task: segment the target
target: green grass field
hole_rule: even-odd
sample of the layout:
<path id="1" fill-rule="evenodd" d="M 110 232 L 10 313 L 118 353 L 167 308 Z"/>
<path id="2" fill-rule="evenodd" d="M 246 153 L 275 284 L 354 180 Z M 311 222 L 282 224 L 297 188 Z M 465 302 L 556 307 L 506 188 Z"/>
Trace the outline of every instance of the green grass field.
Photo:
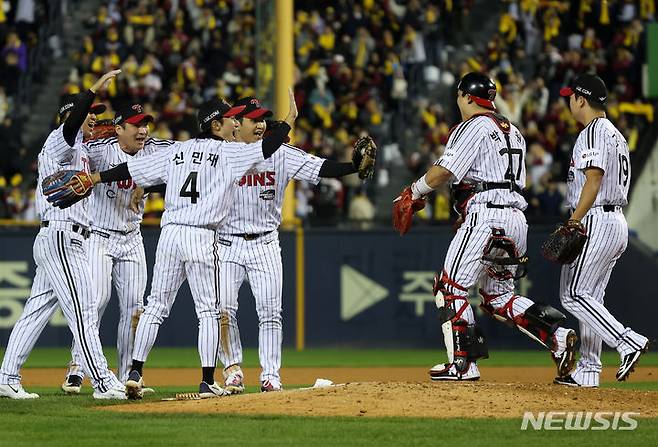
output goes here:
<path id="1" fill-rule="evenodd" d="M 445 420 L 398 418 L 365 419 L 356 417 L 351 418 L 251 417 L 247 416 L 153 415 L 105 412 L 93 408 L 103 404 L 93 400 L 88 386 L 81 396 L 63 396 L 58 389 L 31 387 L 30 391 L 38 392 L 43 397 L 35 401 L 20 401 L 0 400 L 0 446 L 51 445 L 120 445 L 124 446 L 237 444 L 242 445 L 359 445 L 370 446 L 393 445 L 438 445 L 443 444 L 473 446 L 517 445 L 530 446 L 553 445 L 576 446 L 630 444 L 634 446 L 655 445 L 658 438 L 658 419 L 640 419 L 638 429 L 632 432 L 612 431 L 520 431 L 521 419 L 453 419 Z M 426 366 L 436 360 L 436 351 L 418 350 L 369 350 L 320 349 L 301 352 L 289 350 L 284 352 L 284 366 L 334 366 L 357 367 L 380 366 Z M 148 367 L 198 367 L 198 358 L 195 349 L 155 348 L 149 360 Z M 490 366 L 525 366 L 546 365 L 545 352 L 496 351 L 487 362 Z M 67 349 L 36 349 L 25 367 L 64 367 L 68 356 Z M 621 388 L 658 391 L 658 382 L 613 384 Z M 245 353 L 244 366 L 257 366 L 257 352 L 249 348 Z M 644 366 L 658 366 L 658 354 L 648 354 L 641 360 Z M 618 360 L 615 353 L 605 353 L 604 364 L 616 365 Z M 159 387 L 159 394 L 190 391 L 174 387 Z M 112 364 L 116 354 L 109 348 L 107 354 Z M 443 406 L 452 403 L 437 401 L 437 412 Z M 257 392 L 256 388 L 248 388 L 247 392 Z"/>

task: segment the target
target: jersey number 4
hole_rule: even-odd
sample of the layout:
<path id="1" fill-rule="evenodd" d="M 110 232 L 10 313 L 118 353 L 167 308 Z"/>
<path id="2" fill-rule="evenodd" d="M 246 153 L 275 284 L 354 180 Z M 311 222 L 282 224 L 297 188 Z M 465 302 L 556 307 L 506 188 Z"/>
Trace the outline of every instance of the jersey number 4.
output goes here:
<path id="1" fill-rule="evenodd" d="M 197 189 L 197 183 L 198 171 L 192 171 L 188 176 L 183 184 L 179 194 L 181 198 L 182 197 L 189 197 L 192 204 L 196 204 L 199 196 L 199 193 Z"/>

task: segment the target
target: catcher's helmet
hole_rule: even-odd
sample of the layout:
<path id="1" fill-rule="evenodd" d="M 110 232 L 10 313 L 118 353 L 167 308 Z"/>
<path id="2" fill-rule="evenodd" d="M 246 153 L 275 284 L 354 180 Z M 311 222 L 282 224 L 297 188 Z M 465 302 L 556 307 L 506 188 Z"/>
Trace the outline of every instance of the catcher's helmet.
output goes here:
<path id="1" fill-rule="evenodd" d="M 462 77 L 458 85 L 457 89 L 469 95 L 474 102 L 480 106 L 483 107 L 494 110 L 495 106 L 493 102 L 496 95 L 496 85 L 489 77 L 484 74 L 477 72 L 470 72 Z"/>

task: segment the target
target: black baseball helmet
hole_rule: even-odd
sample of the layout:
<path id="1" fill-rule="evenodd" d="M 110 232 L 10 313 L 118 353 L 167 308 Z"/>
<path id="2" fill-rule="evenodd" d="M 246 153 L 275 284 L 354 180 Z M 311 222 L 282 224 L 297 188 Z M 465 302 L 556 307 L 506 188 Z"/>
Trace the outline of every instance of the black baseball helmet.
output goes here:
<path id="1" fill-rule="evenodd" d="M 488 109 L 495 110 L 494 100 L 496 96 L 496 86 L 493 80 L 483 73 L 475 72 L 470 72 L 462 77 L 458 85 L 457 89 L 462 91 L 470 96 L 473 101 L 480 106 Z"/>

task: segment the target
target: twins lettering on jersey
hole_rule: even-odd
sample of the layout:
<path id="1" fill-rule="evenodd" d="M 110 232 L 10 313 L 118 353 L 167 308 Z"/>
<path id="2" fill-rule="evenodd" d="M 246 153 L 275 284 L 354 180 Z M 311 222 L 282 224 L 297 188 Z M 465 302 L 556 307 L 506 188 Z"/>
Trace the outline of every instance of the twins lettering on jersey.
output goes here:
<path id="1" fill-rule="evenodd" d="M 129 179 L 127 180 L 121 180 L 117 181 L 116 184 L 117 188 L 126 190 L 129 189 L 135 189 L 137 185 L 131 180 L 133 179 Z M 116 182 L 114 182 L 109 182 L 105 183 L 108 187 L 112 187 L 115 183 Z"/>
<path id="2" fill-rule="evenodd" d="M 241 187 L 246 186 L 250 187 L 253 186 L 274 186 L 276 181 L 276 173 L 273 171 L 267 171 L 263 172 L 250 173 L 245 175 L 240 179 L 239 184 L 237 185 Z"/>

